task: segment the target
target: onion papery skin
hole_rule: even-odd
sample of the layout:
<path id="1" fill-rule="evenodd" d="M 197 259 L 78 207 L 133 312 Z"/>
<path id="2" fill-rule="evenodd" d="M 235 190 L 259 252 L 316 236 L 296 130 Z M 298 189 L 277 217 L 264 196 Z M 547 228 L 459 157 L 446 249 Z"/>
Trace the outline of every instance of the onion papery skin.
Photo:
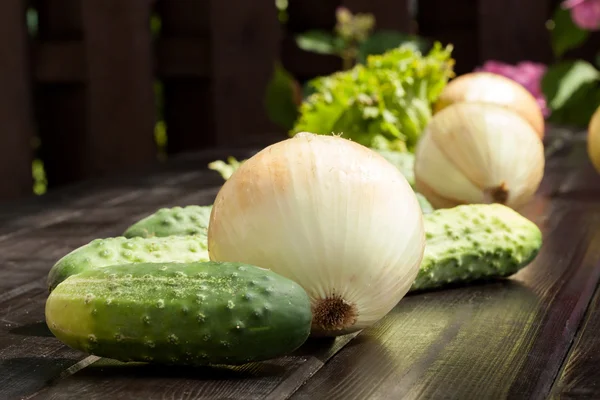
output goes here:
<path id="1" fill-rule="evenodd" d="M 461 102 L 477 102 L 497 104 L 507 108 L 519 114 L 531 124 L 541 139 L 545 134 L 545 120 L 541 109 L 534 96 L 522 85 L 504 76 L 487 72 L 472 72 L 460 76 L 449 82 L 434 105 L 434 114 L 450 105 Z"/>
<path id="2" fill-rule="evenodd" d="M 594 113 L 591 118 L 588 127 L 588 132 L 587 147 L 588 155 L 593 165 L 595 170 L 600 173 L 600 106 Z"/>
<path id="3" fill-rule="evenodd" d="M 305 289 L 311 299 L 313 314 L 312 336 L 336 336 L 351 333 L 368 327 L 386 315 L 405 295 L 416 277 L 423 256 L 425 241 L 422 213 L 416 195 L 400 171 L 380 155 L 364 146 L 337 136 L 315 135 L 303 132 L 289 139 L 274 144 L 262 150 L 244 162 L 223 185 L 214 202 L 208 230 L 208 249 L 211 260 L 236 260 L 266 268 L 297 282 Z"/>
<path id="4" fill-rule="evenodd" d="M 446 108 L 435 115 L 425 130 L 416 148 L 414 170 L 416 191 L 422 193 L 435 208 L 449 208 L 463 204 L 478 204 L 500 203 L 517 210 L 529 201 L 537 190 L 543 177 L 545 160 L 543 143 L 532 127 L 518 114 L 498 105 L 482 103 L 457 103 Z"/>

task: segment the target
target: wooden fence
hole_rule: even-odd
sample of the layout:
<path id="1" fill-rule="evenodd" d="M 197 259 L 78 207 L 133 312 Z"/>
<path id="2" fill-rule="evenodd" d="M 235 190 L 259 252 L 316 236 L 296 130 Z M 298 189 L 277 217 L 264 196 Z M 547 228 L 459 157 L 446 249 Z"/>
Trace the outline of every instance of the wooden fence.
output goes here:
<path id="1" fill-rule="evenodd" d="M 285 135 L 267 119 L 263 104 L 264 90 L 277 58 L 301 81 L 341 68 L 340 62 L 334 57 L 305 53 L 294 45 L 293 34 L 316 28 L 331 29 L 335 22 L 335 8 L 342 4 L 351 10 L 375 13 L 378 28 L 411 32 L 454 44 L 457 73 L 467 72 L 486 59 L 493 58 L 512 62 L 521 60 L 550 61 L 551 53 L 545 25 L 556 0 L 419 0 L 417 17 L 409 15 L 409 0 L 288 0 L 289 19 L 284 28 L 278 21 L 274 0 L 1 0 L 0 8 L 0 200 L 32 195 L 31 160 L 37 156 L 43 159 L 50 187 L 104 174 L 113 174 L 157 160 L 157 151 L 153 135 L 157 111 L 154 85 L 157 80 L 163 83 L 164 119 L 168 128 L 168 153 L 172 154 L 214 146 L 241 146 L 265 144 Z M 35 35 L 28 34 L 24 13 L 28 6 L 37 10 L 39 26 Z M 160 16 L 161 27 L 159 36 L 153 36 L 149 21 L 153 14 Z M 32 144 L 42 143 L 37 151 Z"/>

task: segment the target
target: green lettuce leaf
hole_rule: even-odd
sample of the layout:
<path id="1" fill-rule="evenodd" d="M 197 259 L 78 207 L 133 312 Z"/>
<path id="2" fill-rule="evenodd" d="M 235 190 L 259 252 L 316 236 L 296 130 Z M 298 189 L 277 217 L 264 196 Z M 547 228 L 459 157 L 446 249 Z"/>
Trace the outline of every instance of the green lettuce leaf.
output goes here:
<path id="1" fill-rule="evenodd" d="M 289 136 L 305 130 L 317 134 L 329 134 L 336 133 L 373 149 L 403 151 L 412 151 L 425 127 L 432 117 L 431 105 L 439 96 L 453 74 L 454 61 L 450 57 L 452 46 L 442 48 L 441 43 L 435 43 L 430 52 L 424 56 L 415 46 L 403 45 L 380 55 L 372 55 L 367 58 L 366 65 L 359 64 L 350 70 L 338 72 L 331 75 L 313 79 L 310 84 L 314 92 L 304 100 L 300 107 L 300 114 Z"/>

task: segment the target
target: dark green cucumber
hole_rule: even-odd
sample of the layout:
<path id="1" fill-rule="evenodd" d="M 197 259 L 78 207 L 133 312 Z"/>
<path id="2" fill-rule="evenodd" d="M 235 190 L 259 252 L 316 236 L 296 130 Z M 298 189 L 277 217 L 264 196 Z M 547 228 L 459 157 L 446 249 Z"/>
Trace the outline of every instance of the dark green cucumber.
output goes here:
<path id="1" fill-rule="evenodd" d="M 480 280 L 500 278 L 510 276 L 529 264 L 537 255 L 542 245 L 542 234 L 537 225 L 510 208 L 499 204 L 470 204 L 447 209 L 439 209 L 423 217 L 426 234 L 426 243 L 424 257 L 417 277 L 410 290 L 414 291 L 441 287 L 449 284 L 464 283 Z"/>
<path id="2" fill-rule="evenodd" d="M 212 208 L 212 205 L 206 206 L 189 205 L 184 207 L 162 208 L 132 225 L 122 235 L 128 238 L 137 237 L 143 237 L 147 238 L 156 237 L 163 237 L 175 235 L 195 235 L 206 234 Z"/>
<path id="3" fill-rule="evenodd" d="M 96 239 L 85 245 L 74 250 L 57 261 L 48 274 L 47 281 L 48 288 L 51 292 L 58 284 L 70 276 L 90 268 L 101 267 L 117 264 L 153 262 L 186 262 L 209 261 L 207 246 L 207 240 L 205 235 L 193 235 L 189 236 L 175 236 L 156 238 L 142 238 L 138 237 L 130 239 L 123 237 Z"/>
<path id="4" fill-rule="evenodd" d="M 70 347 L 95 355 L 123 361 L 142 361 L 166 364 L 195 365 L 218 364 L 240 364 L 274 358 L 290 353 L 302 345 L 309 336 L 312 318 L 310 301 L 305 291 L 298 284 L 271 271 L 246 264 L 232 263 L 202 262 L 198 263 L 153 263 L 117 265 L 87 270 L 70 277 L 57 286 L 48 299 L 46 305 L 46 322 L 54 335 Z"/>

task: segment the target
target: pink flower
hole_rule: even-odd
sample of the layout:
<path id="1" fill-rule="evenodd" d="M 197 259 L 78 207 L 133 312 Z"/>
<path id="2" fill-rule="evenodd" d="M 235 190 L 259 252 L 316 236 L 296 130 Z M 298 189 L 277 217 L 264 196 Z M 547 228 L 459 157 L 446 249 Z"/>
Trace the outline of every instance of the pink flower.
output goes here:
<path id="1" fill-rule="evenodd" d="M 498 61 L 490 60 L 485 63 L 481 68 L 477 68 L 476 71 L 483 71 L 493 73 L 504 76 L 517 82 L 527 89 L 535 98 L 545 118 L 550 115 L 550 111 L 547 106 L 546 100 L 541 88 L 541 80 L 548 68 L 543 64 L 527 61 L 512 65 Z"/>
<path id="2" fill-rule="evenodd" d="M 566 0 L 562 2 L 562 7 L 570 10 L 572 21 L 582 29 L 594 31 L 596 30 L 600 30 L 600 0 Z"/>

